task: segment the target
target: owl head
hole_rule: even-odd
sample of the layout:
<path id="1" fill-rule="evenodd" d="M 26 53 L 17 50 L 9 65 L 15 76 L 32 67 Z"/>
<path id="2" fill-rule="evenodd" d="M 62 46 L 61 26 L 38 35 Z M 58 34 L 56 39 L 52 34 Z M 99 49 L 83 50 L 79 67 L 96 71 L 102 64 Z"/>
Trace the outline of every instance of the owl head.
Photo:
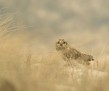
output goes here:
<path id="1" fill-rule="evenodd" d="M 56 43 L 56 49 L 57 51 L 64 50 L 68 47 L 68 43 L 63 39 L 59 39 Z"/>

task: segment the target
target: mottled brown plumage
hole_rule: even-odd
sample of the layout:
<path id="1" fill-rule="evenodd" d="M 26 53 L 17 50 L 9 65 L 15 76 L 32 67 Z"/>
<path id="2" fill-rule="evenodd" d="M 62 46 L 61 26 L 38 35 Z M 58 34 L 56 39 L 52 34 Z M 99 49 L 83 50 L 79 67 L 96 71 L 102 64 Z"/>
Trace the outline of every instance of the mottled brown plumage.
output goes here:
<path id="1" fill-rule="evenodd" d="M 87 64 L 90 64 L 90 60 L 91 61 L 95 60 L 93 58 L 93 56 L 82 53 L 75 49 L 71 47 L 70 46 L 64 39 L 59 39 L 56 43 L 56 50 L 61 52 L 62 55 L 64 60 L 67 61 L 69 61 L 71 59 L 82 61 L 83 61 Z"/>

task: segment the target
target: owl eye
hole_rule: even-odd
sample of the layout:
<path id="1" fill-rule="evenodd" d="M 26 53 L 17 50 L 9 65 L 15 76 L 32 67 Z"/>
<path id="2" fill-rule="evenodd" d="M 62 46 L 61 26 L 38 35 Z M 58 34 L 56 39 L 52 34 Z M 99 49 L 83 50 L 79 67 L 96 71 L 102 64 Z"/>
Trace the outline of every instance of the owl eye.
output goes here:
<path id="1" fill-rule="evenodd" d="M 58 45 L 60 42 L 57 42 Z"/>
<path id="2" fill-rule="evenodd" d="M 63 44 L 66 44 L 66 42 L 63 42 Z"/>

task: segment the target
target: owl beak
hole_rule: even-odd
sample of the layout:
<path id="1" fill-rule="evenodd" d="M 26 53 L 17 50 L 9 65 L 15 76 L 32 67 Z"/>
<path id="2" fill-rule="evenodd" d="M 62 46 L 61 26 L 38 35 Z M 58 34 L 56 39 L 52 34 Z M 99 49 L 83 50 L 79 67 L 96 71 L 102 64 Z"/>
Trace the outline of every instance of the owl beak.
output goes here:
<path id="1" fill-rule="evenodd" d="M 91 60 L 94 61 L 94 59 Z"/>

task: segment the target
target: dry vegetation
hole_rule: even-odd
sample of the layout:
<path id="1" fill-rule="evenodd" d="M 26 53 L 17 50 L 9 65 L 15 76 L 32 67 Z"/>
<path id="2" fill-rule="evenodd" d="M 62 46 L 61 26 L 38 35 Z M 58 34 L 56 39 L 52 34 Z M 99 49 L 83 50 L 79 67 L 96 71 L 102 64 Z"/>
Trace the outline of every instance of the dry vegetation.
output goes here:
<path id="1" fill-rule="evenodd" d="M 17 24 L 13 26 L 13 18 L 11 17 L 6 17 L 0 24 L 0 77 L 3 80 L 0 80 L 0 85 L 5 83 L 3 79 L 7 80 L 19 91 L 107 91 L 109 90 L 108 83 L 109 85 L 108 68 L 109 62 L 107 62 L 109 58 L 108 56 L 104 54 L 105 50 L 109 49 L 105 49 L 107 45 L 103 49 L 103 50 L 100 55 L 100 57 L 97 55 L 99 51 L 97 51 L 100 46 L 98 46 L 94 49 L 93 54 L 96 58 L 94 63 L 93 63 L 88 67 L 83 66 L 83 65 L 72 62 L 72 65 L 68 65 L 61 57 L 56 51 L 52 52 L 48 52 L 46 48 L 36 39 L 32 42 L 29 38 L 29 35 L 27 31 L 24 31 L 25 28 L 18 25 Z M 74 41 L 77 46 L 79 50 L 79 45 L 82 46 L 80 50 L 85 49 L 85 47 L 88 49 L 86 45 L 84 48 L 83 46 L 93 39 L 92 36 L 96 36 L 96 38 L 100 37 L 96 34 L 91 33 L 87 32 L 82 36 L 89 37 L 82 40 L 85 40 L 81 44 L 81 45 L 76 42 L 76 40 L 80 41 L 83 37 L 81 36 L 80 35 L 78 39 L 76 35 L 72 37 L 67 36 L 67 34 L 62 36 L 70 40 L 76 39 Z M 0 91 L 6 91 L 8 90 L 1 88 L 3 87 L 0 87 Z M 8 88 L 9 86 L 7 83 L 4 88 Z M 17 91 L 14 88 L 13 91 Z M 54 41 L 53 44 L 55 44 Z M 10 30 L 15 30 L 13 31 Z"/>

